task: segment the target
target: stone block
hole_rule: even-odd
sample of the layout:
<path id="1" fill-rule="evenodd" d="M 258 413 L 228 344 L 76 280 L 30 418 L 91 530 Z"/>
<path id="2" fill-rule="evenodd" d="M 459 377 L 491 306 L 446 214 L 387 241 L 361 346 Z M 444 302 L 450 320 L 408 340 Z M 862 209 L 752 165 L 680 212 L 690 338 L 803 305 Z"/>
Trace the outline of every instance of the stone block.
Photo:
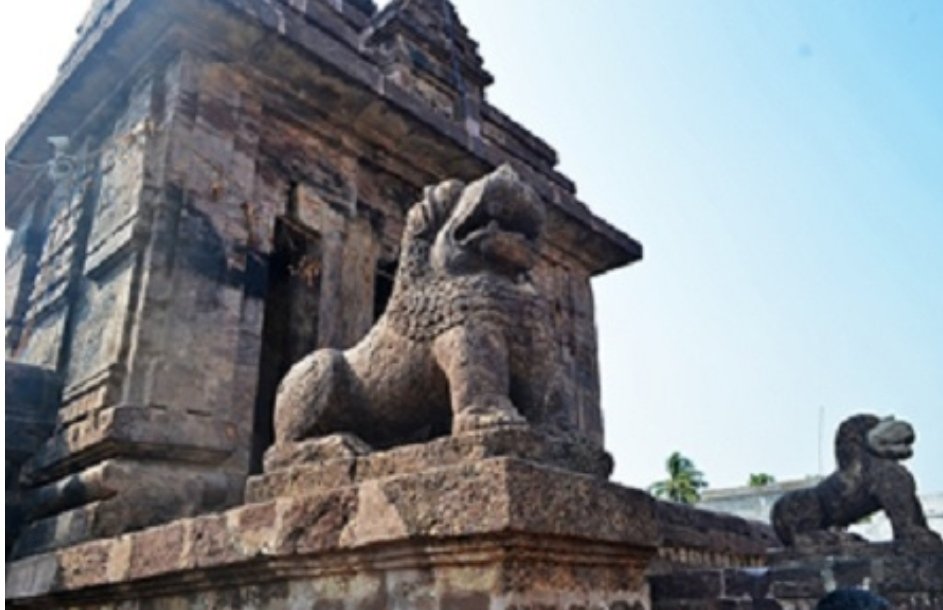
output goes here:
<path id="1" fill-rule="evenodd" d="M 769 571 L 764 568 L 744 568 L 742 569 L 728 569 L 723 571 L 724 589 L 724 596 L 734 598 L 749 598 L 754 600 L 766 597 L 770 584 L 770 578 Z"/>
<path id="2" fill-rule="evenodd" d="M 834 547 L 826 553 L 795 549 L 771 553 L 769 558 L 772 584 L 770 594 L 787 608 L 787 604 L 814 607 L 815 602 L 828 590 L 837 587 L 866 588 L 890 600 L 894 608 L 936 608 L 934 600 L 943 596 L 943 553 L 931 550 L 913 549 L 908 544 L 890 543 L 853 544 Z"/>
<path id="3" fill-rule="evenodd" d="M 778 545 L 771 528 L 766 524 L 671 502 L 659 501 L 654 505 L 663 543 L 659 551 L 659 556 L 652 565 L 652 572 L 656 574 L 669 573 L 681 569 L 757 568 L 763 566 L 769 549 Z"/>
<path id="4" fill-rule="evenodd" d="M 117 455 L 209 464 L 219 463 L 234 450 L 235 423 L 181 412 L 172 412 L 161 409 L 124 405 L 101 410 L 69 427 L 58 430 L 36 453 L 24 467 L 23 475 L 31 485 L 46 483 L 75 472 L 78 468 L 96 460 L 87 455 Z"/>
<path id="5" fill-rule="evenodd" d="M 196 518 L 189 522 L 189 526 L 186 533 L 186 539 L 188 543 L 188 551 L 186 555 L 186 563 L 188 568 L 201 568 L 224 564 L 237 559 L 241 556 L 241 551 L 235 545 L 233 539 L 230 535 L 227 515 L 213 514 Z"/>
<path id="6" fill-rule="evenodd" d="M 866 559 L 854 559 L 836 562 L 832 568 L 832 576 L 837 587 L 842 588 L 859 588 L 868 586 L 875 578 L 872 562 Z"/>
<path id="7" fill-rule="evenodd" d="M 943 591 L 943 552 L 931 554 L 896 555 L 885 558 L 881 562 L 880 581 L 882 590 L 891 593 L 911 592 L 932 590 Z"/>
<path id="8" fill-rule="evenodd" d="M 791 567 L 787 568 L 775 569 L 771 572 L 771 583 L 770 590 L 772 597 L 790 599 L 797 598 L 818 599 L 827 592 L 822 572 L 818 569 L 810 567 Z"/>
<path id="9" fill-rule="evenodd" d="M 692 570 L 669 574 L 665 574 L 653 576 L 649 579 L 652 598 L 656 600 L 684 600 L 705 601 L 714 600 L 720 598 L 723 592 L 723 585 L 722 572 L 717 570 L 704 570 L 696 571 Z"/>
<path id="10" fill-rule="evenodd" d="M 292 497 L 279 501 L 279 510 L 282 527 L 277 533 L 274 543 L 274 551 L 280 555 L 303 554 L 328 550 L 340 546 L 346 529 L 358 515 L 358 492 L 349 488 L 326 493 Z M 364 514 L 359 516 L 361 520 L 367 518 Z"/>
<path id="11" fill-rule="evenodd" d="M 90 539 L 117 535 L 125 531 L 139 529 L 169 520 L 178 515 L 192 516 L 208 510 L 218 509 L 235 503 L 238 499 L 231 491 L 234 486 L 233 476 L 212 468 L 155 461 L 142 463 L 130 460 L 110 459 L 61 480 L 26 492 L 23 504 L 26 515 L 30 520 L 16 544 L 14 553 L 19 556 L 72 545 Z"/>
<path id="12" fill-rule="evenodd" d="M 148 529 L 131 536 L 132 544 L 128 567 L 128 579 L 135 580 L 179 571 L 187 567 L 190 562 L 183 556 L 185 541 L 189 523 L 185 522 L 175 522 L 165 526 Z"/>
<path id="13" fill-rule="evenodd" d="M 930 592 L 932 593 L 907 593 L 887 594 L 882 596 L 888 601 L 894 610 L 939 610 L 943 609 L 943 594 Z"/>

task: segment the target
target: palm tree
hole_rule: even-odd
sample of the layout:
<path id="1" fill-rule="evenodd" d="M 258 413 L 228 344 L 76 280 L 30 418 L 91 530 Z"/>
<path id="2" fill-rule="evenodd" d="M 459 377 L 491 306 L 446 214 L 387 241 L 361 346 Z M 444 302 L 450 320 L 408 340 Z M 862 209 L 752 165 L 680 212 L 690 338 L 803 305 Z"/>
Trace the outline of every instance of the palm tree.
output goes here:
<path id="1" fill-rule="evenodd" d="M 650 486 L 649 491 L 657 497 L 665 497 L 672 501 L 687 504 L 695 504 L 700 498 L 700 490 L 707 487 L 708 483 L 704 479 L 703 473 L 696 468 L 692 460 L 675 451 L 668 458 L 666 465 L 669 476 L 668 480 L 658 481 Z"/>
<path id="2" fill-rule="evenodd" d="M 750 473 L 748 481 L 748 486 L 752 488 L 758 488 L 770 485 L 776 482 L 774 476 L 767 473 Z"/>

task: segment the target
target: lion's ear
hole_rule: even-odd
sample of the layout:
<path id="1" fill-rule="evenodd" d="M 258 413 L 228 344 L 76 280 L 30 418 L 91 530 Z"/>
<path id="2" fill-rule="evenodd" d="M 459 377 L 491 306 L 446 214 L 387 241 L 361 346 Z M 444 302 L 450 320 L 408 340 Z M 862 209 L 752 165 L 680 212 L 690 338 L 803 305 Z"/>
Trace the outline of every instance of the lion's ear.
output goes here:
<path id="1" fill-rule="evenodd" d="M 446 181 L 437 185 L 424 187 L 422 198 L 410 207 L 407 213 L 405 226 L 404 237 L 423 239 L 428 239 L 439 229 L 449 214 L 454 203 L 450 205 L 445 199 L 442 187 L 451 181 Z"/>
<path id="2" fill-rule="evenodd" d="M 433 224 L 436 229 L 440 228 L 452 212 L 463 192 L 465 187 L 464 183 L 455 179 L 448 179 L 432 187 L 429 199 L 431 203 L 433 215 Z"/>
<path id="3" fill-rule="evenodd" d="M 415 237 L 425 238 L 430 237 L 443 226 L 446 220 L 452 212 L 464 189 L 464 183 L 453 179 L 444 181 L 436 185 L 424 187 L 423 198 L 410 209 L 407 218 L 407 230 Z"/>

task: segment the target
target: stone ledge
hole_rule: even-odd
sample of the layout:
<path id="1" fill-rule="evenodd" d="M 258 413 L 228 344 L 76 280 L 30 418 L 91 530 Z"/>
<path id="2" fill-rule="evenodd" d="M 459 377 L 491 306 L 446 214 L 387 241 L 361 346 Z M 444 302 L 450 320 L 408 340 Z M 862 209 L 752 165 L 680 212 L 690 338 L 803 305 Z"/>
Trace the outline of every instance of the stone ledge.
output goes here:
<path id="1" fill-rule="evenodd" d="M 154 459 L 201 464 L 216 464 L 226 459 L 233 452 L 236 426 L 232 422 L 150 407 L 121 405 L 103 409 L 54 433 L 23 467 L 23 482 L 32 487 L 52 482 L 106 459 L 116 457 Z"/>
<path id="2" fill-rule="evenodd" d="M 821 546 L 814 548 L 779 548 L 768 553 L 770 566 L 823 565 L 833 562 L 837 559 L 848 560 L 875 560 L 898 556 L 936 556 L 943 559 L 943 546 L 932 542 L 924 545 L 907 542 L 888 541 L 884 542 L 856 542 Z"/>
<path id="3" fill-rule="evenodd" d="M 641 568 L 655 552 L 658 541 L 652 499 L 643 492 L 594 479 L 509 458 L 492 458 L 475 463 L 441 468 L 434 471 L 395 476 L 304 496 L 284 497 L 205 516 L 178 521 L 114 538 L 94 541 L 11 563 L 7 571 L 7 599 L 25 605 L 83 596 L 139 596 L 150 586 L 173 594 L 233 578 L 242 586 L 303 573 L 318 573 L 337 565 L 347 570 L 374 564 L 382 558 L 416 567 L 438 562 L 474 565 L 502 560 L 505 571 L 512 563 L 524 570 L 512 578 L 520 580 L 543 562 L 572 565 L 573 574 L 616 566 L 607 578 L 635 578 L 631 591 L 642 587 Z"/>
<path id="4" fill-rule="evenodd" d="M 769 558 L 772 594 L 779 600 L 814 600 L 835 587 L 866 588 L 888 598 L 896 608 L 924 607 L 943 608 L 943 550 L 914 548 L 901 543 L 870 543 L 837 547 L 828 552 L 817 553 L 787 550 L 770 553 Z M 925 597 L 941 605 L 914 606 L 904 599 L 915 595 Z"/>
<path id="5" fill-rule="evenodd" d="M 272 447 L 265 457 L 266 474 L 250 478 L 246 488 L 246 501 L 259 502 L 280 496 L 305 494 L 402 474 L 418 473 L 444 467 L 475 463 L 488 458 L 509 457 L 604 479 L 612 472 L 612 459 L 604 450 L 585 441 L 575 441 L 549 436 L 528 428 L 506 428 L 445 437 L 422 443 L 371 453 L 368 447 L 352 437 L 337 435 L 289 445 Z"/>
<path id="6" fill-rule="evenodd" d="M 50 608 L 63 604 L 112 609 L 116 603 L 125 610 L 175 610 L 192 607 L 278 609 L 297 607 L 338 610 L 392 607 L 475 610 L 511 607 L 514 603 L 551 610 L 590 607 L 600 610 L 645 610 L 648 606 L 644 555 L 571 541 L 543 540 L 518 536 L 496 536 L 464 540 L 405 542 L 400 545 L 248 562 L 216 569 L 194 568 L 169 575 L 58 592 L 49 596 L 7 599 L 7 608 Z M 43 557 L 32 564 L 34 583 L 52 583 L 62 568 Z M 87 562 L 101 561 L 101 555 L 93 552 Z"/>
<path id="7" fill-rule="evenodd" d="M 237 504 L 240 499 L 238 491 L 243 476 L 216 468 L 176 464 L 109 459 L 55 483 L 24 493 L 23 506 L 28 523 L 16 540 L 14 556 L 30 555 L 95 539 L 116 535 L 124 531 L 137 530 L 167 521 L 170 516 L 192 516 L 211 510 L 218 510 Z"/>
<path id="8" fill-rule="evenodd" d="M 659 525 L 662 541 L 659 556 L 652 564 L 653 573 L 664 573 L 679 569 L 744 568 L 765 565 L 767 552 L 780 546 L 770 525 L 728 514 L 720 513 L 665 501 L 656 501 L 655 512 Z"/>
<path id="9" fill-rule="evenodd" d="M 725 569 L 685 569 L 679 566 L 669 572 L 649 574 L 653 610 L 693 610 L 717 608 L 741 608 L 745 610 L 814 608 L 818 600 L 828 592 L 837 588 L 869 590 L 887 599 L 896 610 L 943 610 L 943 553 L 907 551 L 898 545 L 872 544 L 869 549 L 858 555 L 805 556 L 801 559 L 792 559 L 770 567 Z M 778 551 L 772 553 L 774 565 L 784 554 Z"/>

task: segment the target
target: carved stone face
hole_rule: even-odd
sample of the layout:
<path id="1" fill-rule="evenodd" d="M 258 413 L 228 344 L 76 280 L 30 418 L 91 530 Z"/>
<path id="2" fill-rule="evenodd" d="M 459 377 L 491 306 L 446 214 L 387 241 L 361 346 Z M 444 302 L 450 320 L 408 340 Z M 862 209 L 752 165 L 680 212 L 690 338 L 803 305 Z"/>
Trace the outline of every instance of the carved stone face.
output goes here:
<path id="1" fill-rule="evenodd" d="M 464 188 L 452 212 L 437 235 L 432 251 L 433 268 L 455 274 L 473 273 L 486 270 L 514 277 L 527 271 L 536 263 L 540 237 L 545 217 L 544 207 L 539 197 L 527 184 L 520 180 L 510 166 L 504 165 L 490 174 Z"/>
<path id="2" fill-rule="evenodd" d="M 870 450 L 876 455 L 880 457 L 898 460 L 910 458 L 913 454 L 912 446 L 915 440 L 915 433 L 913 427 L 907 422 L 896 420 L 891 416 L 883 419 L 867 433 L 867 443 Z"/>

